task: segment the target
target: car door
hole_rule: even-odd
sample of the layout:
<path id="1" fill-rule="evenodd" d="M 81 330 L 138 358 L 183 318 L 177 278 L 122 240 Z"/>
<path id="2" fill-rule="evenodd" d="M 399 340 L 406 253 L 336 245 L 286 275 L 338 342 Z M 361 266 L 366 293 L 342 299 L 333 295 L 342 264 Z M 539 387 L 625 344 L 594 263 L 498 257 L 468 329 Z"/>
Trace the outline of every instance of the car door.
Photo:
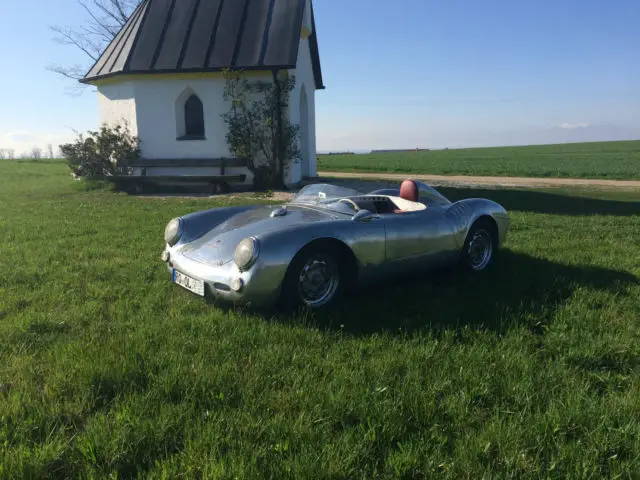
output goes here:
<path id="1" fill-rule="evenodd" d="M 440 207 L 430 207 L 425 210 L 410 212 L 388 214 L 382 215 L 385 225 L 386 238 L 385 247 L 385 257 L 388 265 L 399 269 L 419 270 L 437 265 L 447 261 L 457 252 L 457 247 L 454 234 L 454 226 L 450 219 L 444 215 L 444 209 Z"/>

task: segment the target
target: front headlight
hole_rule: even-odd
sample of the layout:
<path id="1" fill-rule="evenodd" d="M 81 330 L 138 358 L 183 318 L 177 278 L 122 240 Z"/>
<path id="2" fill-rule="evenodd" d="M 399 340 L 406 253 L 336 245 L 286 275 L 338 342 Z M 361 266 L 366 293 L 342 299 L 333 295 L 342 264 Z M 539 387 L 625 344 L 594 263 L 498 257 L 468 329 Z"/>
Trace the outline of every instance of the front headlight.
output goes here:
<path id="1" fill-rule="evenodd" d="M 234 256 L 234 260 L 240 271 L 247 271 L 255 262 L 259 253 L 259 245 L 257 239 L 251 237 L 243 240 L 237 245 Z"/>
<path id="2" fill-rule="evenodd" d="M 183 231 L 183 223 L 182 219 L 178 218 L 174 218 L 168 223 L 166 227 L 164 236 L 165 242 L 172 246 L 176 244 L 180 239 L 182 235 Z"/>

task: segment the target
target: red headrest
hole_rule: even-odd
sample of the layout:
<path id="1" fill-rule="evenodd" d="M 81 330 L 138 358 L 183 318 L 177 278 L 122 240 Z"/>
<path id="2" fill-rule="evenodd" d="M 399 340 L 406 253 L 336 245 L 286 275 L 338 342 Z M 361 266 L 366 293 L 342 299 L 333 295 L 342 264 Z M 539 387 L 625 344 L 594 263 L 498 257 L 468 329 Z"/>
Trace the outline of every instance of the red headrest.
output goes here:
<path id="1" fill-rule="evenodd" d="M 419 200 L 419 190 L 417 184 L 412 180 L 408 179 L 403 181 L 400 188 L 400 197 L 406 200 L 416 202 Z"/>

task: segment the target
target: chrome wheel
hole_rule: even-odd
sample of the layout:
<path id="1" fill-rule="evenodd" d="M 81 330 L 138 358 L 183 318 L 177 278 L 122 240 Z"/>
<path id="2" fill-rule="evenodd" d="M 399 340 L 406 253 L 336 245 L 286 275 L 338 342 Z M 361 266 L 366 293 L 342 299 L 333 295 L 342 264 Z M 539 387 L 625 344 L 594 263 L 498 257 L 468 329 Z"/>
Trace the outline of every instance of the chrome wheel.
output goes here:
<path id="1" fill-rule="evenodd" d="M 480 229 L 471 233 L 471 237 L 469 243 L 468 242 L 467 255 L 469 266 L 476 271 L 485 269 L 491 260 L 493 249 L 493 243 L 491 235 L 485 229 Z"/>
<path id="2" fill-rule="evenodd" d="M 302 268 L 298 277 L 298 290 L 301 300 L 307 305 L 311 307 L 319 307 L 329 302 L 337 292 L 340 280 L 340 274 L 338 266 L 330 259 L 323 256 L 313 256 L 307 260 Z"/>

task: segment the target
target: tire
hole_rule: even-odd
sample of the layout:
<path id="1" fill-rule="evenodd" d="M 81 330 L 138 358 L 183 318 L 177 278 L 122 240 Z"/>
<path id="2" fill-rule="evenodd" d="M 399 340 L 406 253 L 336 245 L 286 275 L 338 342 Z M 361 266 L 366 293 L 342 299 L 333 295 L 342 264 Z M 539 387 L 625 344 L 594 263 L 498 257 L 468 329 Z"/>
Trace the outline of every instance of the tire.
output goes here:
<path id="1" fill-rule="evenodd" d="M 492 221 L 486 218 L 481 218 L 474 223 L 469 231 L 461 253 L 461 264 L 466 271 L 477 272 L 487 269 L 492 262 L 498 247 L 498 233 L 495 226 Z"/>
<path id="2" fill-rule="evenodd" d="M 314 310 L 324 309 L 334 305 L 345 290 L 347 282 L 347 274 L 344 261 L 341 261 L 341 252 L 332 245 L 319 245 L 303 249 L 294 259 L 289 266 L 282 285 L 281 298 L 282 306 L 289 311 L 300 307 Z"/>

